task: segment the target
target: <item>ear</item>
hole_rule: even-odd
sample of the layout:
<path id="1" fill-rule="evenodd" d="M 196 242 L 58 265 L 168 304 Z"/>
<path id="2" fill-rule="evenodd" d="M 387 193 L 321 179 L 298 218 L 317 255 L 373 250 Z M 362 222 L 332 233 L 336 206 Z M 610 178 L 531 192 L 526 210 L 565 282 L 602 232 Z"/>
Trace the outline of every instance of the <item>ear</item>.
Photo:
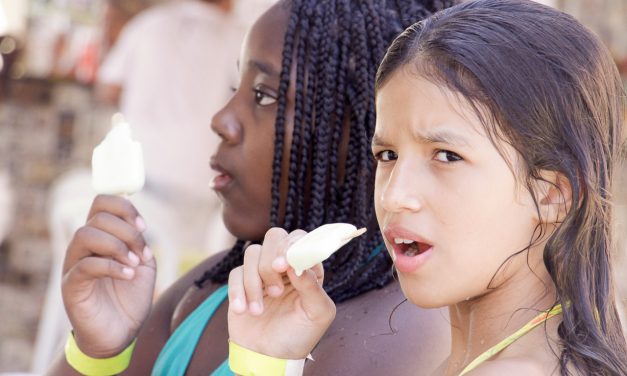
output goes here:
<path id="1" fill-rule="evenodd" d="M 540 175 L 540 178 L 536 180 L 537 184 L 536 191 L 540 216 L 537 221 L 547 224 L 550 223 L 557 224 L 561 223 L 570 209 L 572 202 L 572 188 L 568 180 L 563 174 L 553 171 L 549 171 L 543 170 Z"/>

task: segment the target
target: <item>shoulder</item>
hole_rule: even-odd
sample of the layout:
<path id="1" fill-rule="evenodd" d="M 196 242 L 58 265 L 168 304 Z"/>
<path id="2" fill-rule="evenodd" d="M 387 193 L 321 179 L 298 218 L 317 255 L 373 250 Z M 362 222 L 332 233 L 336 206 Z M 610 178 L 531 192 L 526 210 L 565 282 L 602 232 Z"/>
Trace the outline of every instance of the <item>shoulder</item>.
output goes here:
<path id="1" fill-rule="evenodd" d="M 411 374 L 418 370 L 423 370 L 425 375 L 434 370 L 443 360 L 449 352 L 450 334 L 447 309 L 421 309 L 406 301 L 398 283 L 392 282 L 384 288 L 373 290 L 338 305 L 336 319 L 312 354 L 316 362 L 308 362 L 305 374 L 318 375 L 357 374 L 363 375 L 402 374 Z"/>
<path id="2" fill-rule="evenodd" d="M 210 269 L 222 259 L 227 251 L 223 251 L 207 258 L 180 278 L 164 292 L 162 296 L 157 303 L 159 305 L 166 305 L 174 316 L 175 311 L 181 308 L 180 305 L 184 303 L 183 299 L 187 296 L 188 298 L 191 292 L 195 292 L 199 295 L 207 296 L 219 286 L 207 286 L 207 288 L 200 290 L 196 288 L 194 282 L 200 278 L 206 271 Z M 195 308 L 201 302 L 199 302 L 190 308 Z"/>
<path id="3" fill-rule="evenodd" d="M 466 374 L 468 376 L 499 376 L 503 375 L 518 376 L 536 376 L 559 375 L 559 370 L 556 366 L 551 369 L 547 369 L 546 365 L 533 359 L 520 357 L 512 357 L 510 358 L 498 359 L 485 362 L 474 370 Z"/>

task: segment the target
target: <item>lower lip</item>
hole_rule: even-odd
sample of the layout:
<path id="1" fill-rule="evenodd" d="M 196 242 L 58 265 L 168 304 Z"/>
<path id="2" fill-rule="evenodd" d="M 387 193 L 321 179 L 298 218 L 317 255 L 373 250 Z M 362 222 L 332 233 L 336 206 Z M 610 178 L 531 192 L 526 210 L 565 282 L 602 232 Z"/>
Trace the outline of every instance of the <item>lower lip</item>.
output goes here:
<path id="1" fill-rule="evenodd" d="M 226 189 L 233 179 L 228 175 L 224 174 L 220 174 L 222 175 L 218 175 L 213 178 L 210 185 L 213 190 L 220 191 Z"/>
<path id="2" fill-rule="evenodd" d="M 433 252 L 433 247 L 431 247 L 425 251 L 417 255 L 413 256 L 407 256 L 403 253 L 399 249 L 395 247 L 394 250 L 395 255 L 394 262 L 395 268 L 401 273 L 413 273 L 423 265 L 424 265 Z"/>

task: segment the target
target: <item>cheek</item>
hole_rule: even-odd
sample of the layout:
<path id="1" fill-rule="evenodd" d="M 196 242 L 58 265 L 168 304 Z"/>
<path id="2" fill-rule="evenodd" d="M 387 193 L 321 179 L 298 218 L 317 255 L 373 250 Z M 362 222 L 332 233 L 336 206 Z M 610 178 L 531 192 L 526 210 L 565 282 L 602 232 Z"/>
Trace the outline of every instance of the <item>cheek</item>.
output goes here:
<path id="1" fill-rule="evenodd" d="M 374 193 L 373 197 L 376 217 L 380 228 L 384 228 L 384 210 L 382 206 L 382 196 L 384 192 L 388 179 L 388 173 L 381 167 L 377 166 L 375 176 Z"/>

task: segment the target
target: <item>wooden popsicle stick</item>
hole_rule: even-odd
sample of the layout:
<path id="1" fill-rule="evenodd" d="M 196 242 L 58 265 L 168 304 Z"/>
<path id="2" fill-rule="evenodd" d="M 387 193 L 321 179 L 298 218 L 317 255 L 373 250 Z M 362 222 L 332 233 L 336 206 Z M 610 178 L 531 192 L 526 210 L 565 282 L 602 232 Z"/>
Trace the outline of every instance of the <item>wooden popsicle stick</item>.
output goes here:
<path id="1" fill-rule="evenodd" d="M 344 242 L 347 242 L 356 237 L 360 236 L 366 232 L 368 230 L 364 227 L 355 231 L 344 238 L 343 239 Z"/>

